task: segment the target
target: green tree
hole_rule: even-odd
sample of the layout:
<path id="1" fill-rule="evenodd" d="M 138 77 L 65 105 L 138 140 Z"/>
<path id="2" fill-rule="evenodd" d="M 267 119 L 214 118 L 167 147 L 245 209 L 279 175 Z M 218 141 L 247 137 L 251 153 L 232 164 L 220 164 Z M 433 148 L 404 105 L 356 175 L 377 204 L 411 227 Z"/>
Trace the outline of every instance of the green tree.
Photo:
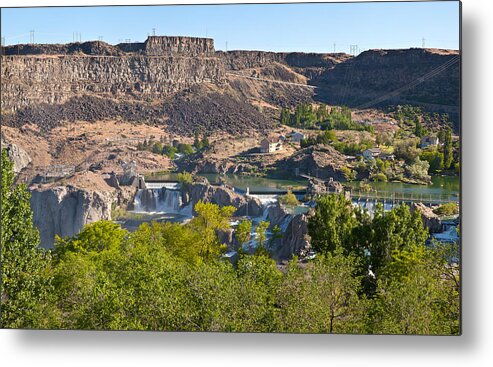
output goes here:
<path id="1" fill-rule="evenodd" d="M 61 255 L 68 251 L 73 252 L 100 252 L 106 250 L 116 250 L 122 243 L 128 232 L 122 229 L 119 224 L 106 220 L 102 220 L 97 222 L 86 225 L 79 234 L 72 238 L 64 239 L 57 238 L 55 254 Z"/>
<path id="2" fill-rule="evenodd" d="M 424 134 L 424 129 L 418 116 L 416 116 L 415 119 L 415 128 L 414 132 L 415 136 L 421 138 Z"/>
<path id="3" fill-rule="evenodd" d="M 45 328 L 52 312 L 48 306 L 51 289 L 51 274 L 49 270 L 50 256 L 39 247 L 39 235 L 37 230 L 33 225 L 32 213 L 30 207 L 30 194 L 24 184 L 14 185 L 14 179 L 13 164 L 8 158 L 6 150 L 2 148 L 1 167 L 1 261 L 2 270 L 1 287 L 1 313 L 0 327 L 5 328 Z"/>
<path id="4" fill-rule="evenodd" d="M 434 213 L 440 216 L 448 216 L 455 215 L 459 214 L 459 208 L 457 203 L 453 202 L 449 203 L 443 204 L 433 210 Z"/>
<path id="5" fill-rule="evenodd" d="M 189 155 L 194 153 L 194 151 L 193 147 L 189 144 L 180 143 L 177 147 L 178 152 L 185 155 Z"/>
<path id="6" fill-rule="evenodd" d="M 251 236 L 252 225 L 251 221 L 245 219 L 240 222 L 236 228 L 235 231 L 236 238 L 240 246 L 249 241 Z"/>
<path id="7" fill-rule="evenodd" d="M 280 310 L 280 331 L 287 332 L 332 333 L 364 333 L 365 320 L 364 307 L 366 301 L 357 295 L 361 290 L 361 279 L 356 275 L 357 259 L 352 256 L 344 256 L 340 248 L 332 254 L 321 255 L 301 268 L 296 258 L 290 261 L 278 295 Z"/>
<path id="8" fill-rule="evenodd" d="M 278 197 L 278 201 L 282 204 L 289 206 L 296 206 L 300 204 L 295 194 L 294 195 L 291 189 L 288 189 L 287 193 L 284 195 Z"/>
<path id="9" fill-rule="evenodd" d="M 438 151 L 437 150 L 434 150 L 430 151 L 425 151 L 421 154 L 420 159 L 428 162 L 430 166 L 429 168 L 429 172 L 431 173 L 435 173 L 440 171 L 443 170 L 444 166 L 444 155 Z"/>
<path id="10" fill-rule="evenodd" d="M 280 120 L 281 124 L 286 125 L 290 125 L 291 119 L 291 115 L 288 109 L 287 108 L 283 108 L 281 109 Z"/>
<path id="11" fill-rule="evenodd" d="M 177 178 L 177 179 L 179 183 L 189 185 L 193 183 L 193 175 L 190 173 L 185 171 L 183 172 L 178 173 Z"/>
<path id="12" fill-rule="evenodd" d="M 460 330 L 459 322 L 460 318 L 458 270 L 456 266 L 449 264 L 447 252 L 439 248 L 428 248 L 422 245 L 415 245 L 408 248 L 395 251 L 393 261 L 386 265 L 383 276 L 379 279 L 377 293 L 369 313 L 372 319 L 370 333 L 409 334 L 442 334 L 449 335 L 458 334 Z"/>
<path id="13" fill-rule="evenodd" d="M 349 251 L 352 247 L 352 233 L 353 229 L 357 224 L 352 209 L 351 201 L 345 198 L 343 194 L 338 195 L 326 195 L 317 199 L 314 216 L 311 217 L 308 224 L 308 232 L 312 240 L 312 244 L 315 250 L 322 253 L 330 253 L 338 248 L 342 248 Z"/>
<path id="14" fill-rule="evenodd" d="M 414 139 L 407 139 L 398 141 L 395 145 L 395 154 L 397 158 L 401 158 L 405 160 L 409 164 L 413 163 L 420 155 L 421 150 L 417 148 L 417 141 Z"/>
<path id="15" fill-rule="evenodd" d="M 157 154 L 162 154 L 163 152 L 163 146 L 160 142 L 156 142 L 152 145 L 151 152 Z"/>
<path id="16" fill-rule="evenodd" d="M 448 169 L 451 167 L 453 160 L 453 149 L 452 144 L 453 146 L 452 137 L 452 131 L 449 127 L 445 127 L 447 128 L 442 129 L 439 134 L 439 141 L 443 143 L 444 165 L 444 169 Z"/>
<path id="17" fill-rule="evenodd" d="M 258 244 L 258 248 L 261 249 L 263 248 L 265 240 L 266 240 L 266 231 L 268 228 L 270 223 L 265 221 L 261 221 L 257 226 L 256 229 L 257 240 Z"/>
<path id="18" fill-rule="evenodd" d="M 428 237 L 428 231 L 423 225 L 420 212 L 416 209 L 412 214 L 408 205 L 400 205 L 385 213 L 382 205 L 379 205 L 376 210 L 371 225 L 371 235 L 368 239 L 371 264 L 371 268 L 374 273 L 378 275 L 380 270 L 386 265 L 394 260 L 394 256 L 397 251 L 409 250 L 413 248 L 417 245 L 423 245 Z"/>
<path id="19" fill-rule="evenodd" d="M 220 244 L 217 235 L 217 231 L 225 230 L 230 228 L 230 222 L 232 214 L 236 211 L 236 207 L 228 206 L 220 207 L 215 204 L 199 201 L 194 208 L 196 215 L 187 225 L 199 235 L 199 244 L 200 248 L 199 255 L 205 259 L 213 258 L 221 252 Z"/>
<path id="20" fill-rule="evenodd" d="M 418 157 L 415 162 L 411 165 L 407 167 L 407 171 L 411 178 L 415 178 L 419 180 L 426 181 L 430 181 L 431 177 L 428 174 L 428 170 L 429 172 L 430 165 L 427 161 L 423 161 Z"/>

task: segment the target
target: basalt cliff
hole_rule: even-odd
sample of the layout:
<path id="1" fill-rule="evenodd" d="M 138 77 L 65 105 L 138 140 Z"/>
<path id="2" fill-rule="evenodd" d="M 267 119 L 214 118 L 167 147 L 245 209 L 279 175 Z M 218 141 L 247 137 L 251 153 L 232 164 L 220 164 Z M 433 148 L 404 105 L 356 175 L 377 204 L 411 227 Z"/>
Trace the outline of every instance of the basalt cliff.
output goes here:
<path id="1" fill-rule="evenodd" d="M 215 129 L 236 134 L 252 130 L 267 131 L 275 125 L 279 107 L 293 106 L 304 101 L 319 101 L 356 107 L 377 106 L 400 103 L 419 105 L 436 112 L 449 112 L 456 120 L 459 112 L 460 55 L 457 51 L 426 49 L 388 50 L 369 50 L 355 57 L 344 53 L 281 53 L 258 51 L 216 51 L 212 39 L 203 38 L 151 36 L 143 43 L 127 43 L 112 45 L 99 41 L 65 44 L 5 46 L 1 48 L 1 109 L 4 124 L 14 126 L 32 123 L 40 125 L 42 130 L 50 129 L 66 121 L 90 121 L 119 118 L 129 121 L 157 123 L 181 133 L 193 134 L 194 131 Z"/>

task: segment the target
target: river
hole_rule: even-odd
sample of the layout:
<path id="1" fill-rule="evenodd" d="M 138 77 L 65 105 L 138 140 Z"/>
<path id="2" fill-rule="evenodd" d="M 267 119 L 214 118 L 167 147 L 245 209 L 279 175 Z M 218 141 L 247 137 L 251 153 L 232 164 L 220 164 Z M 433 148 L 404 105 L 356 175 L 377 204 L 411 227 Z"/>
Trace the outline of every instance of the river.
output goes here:
<path id="1" fill-rule="evenodd" d="M 416 198 L 422 197 L 426 200 L 430 195 L 435 198 L 439 197 L 446 201 L 458 201 L 460 192 L 460 180 L 458 176 L 432 176 L 432 184 L 428 185 L 407 184 L 399 182 L 367 182 L 375 192 L 402 195 L 408 197 L 412 196 Z M 303 178 L 295 179 L 283 179 L 238 175 L 201 174 L 199 175 L 205 177 L 212 183 L 218 182 L 220 176 L 228 185 L 243 190 L 249 189 L 250 191 L 271 192 L 275 193 L 277 191 L 291 189 L 295 191 L 307 189 L 307 180 Z M 167 181 L 177 181 L 177 173 L 168 173 L 166 174 L 152 175 L 146 176 L 146 180 Z M 358 192 L 362 182 L 348 182 L 343 184 Z"/>

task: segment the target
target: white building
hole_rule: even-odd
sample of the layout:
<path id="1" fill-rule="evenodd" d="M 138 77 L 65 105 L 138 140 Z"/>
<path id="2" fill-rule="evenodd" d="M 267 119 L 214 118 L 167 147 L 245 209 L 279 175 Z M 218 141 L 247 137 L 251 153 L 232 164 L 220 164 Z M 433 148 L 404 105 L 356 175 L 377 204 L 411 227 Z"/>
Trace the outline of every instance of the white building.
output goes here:
<path id="1" fill-rule="evenodd" d="M 264 138 L 261 142 L 260 149 L 261 153 L 272 153 L 283 150 L 282 149 L 283 145 L 282 141 L 278 138 Z"/>
<path id="2" fill-rule="evenodd" d="M 380 156 L 381 152 L 382 151 L 378 148 L 369 148 L 371 149 L 366 149 L 362 154 L 364 158 L 368 160 L 372 160 Z"/>

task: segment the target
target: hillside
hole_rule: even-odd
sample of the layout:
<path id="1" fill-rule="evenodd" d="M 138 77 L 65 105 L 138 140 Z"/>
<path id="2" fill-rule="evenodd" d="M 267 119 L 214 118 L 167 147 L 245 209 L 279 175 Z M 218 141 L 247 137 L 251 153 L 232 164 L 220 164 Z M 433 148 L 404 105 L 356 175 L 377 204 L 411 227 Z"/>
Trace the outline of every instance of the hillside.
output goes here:
<path id="1" fill-rule="evenodd" d="M 457 51 L 425 49 L 391 50 L 371 50 L 354 57 L 346 54 L 280 53 L 257 51 L 215 51 L 213 39 L 182 37 L 149 37 L 145 42 L 110 45 L 100 41 L 59 45 L 17 45 L 2 48 L 2 115 L 4 124 L 17 127 L 32 123 L 37 124 L 45 132 L 68 121 L 95 121 L 118 118 L 128 121 L 158 124 L 181 135 L 191 136 L 196 131 L 222 131 L 232 134 L 246 133 L 252 129 L 263 132 L 276 126 L 281 106 L 291 108 L 303 102 L 323 102 L 333 105 L 346 105 L 357 108 L 380 107 L 395 104 L 418 105 L 430 112 L 446 112 L 457 124 L 459 117 L 459 55 Z"/>

